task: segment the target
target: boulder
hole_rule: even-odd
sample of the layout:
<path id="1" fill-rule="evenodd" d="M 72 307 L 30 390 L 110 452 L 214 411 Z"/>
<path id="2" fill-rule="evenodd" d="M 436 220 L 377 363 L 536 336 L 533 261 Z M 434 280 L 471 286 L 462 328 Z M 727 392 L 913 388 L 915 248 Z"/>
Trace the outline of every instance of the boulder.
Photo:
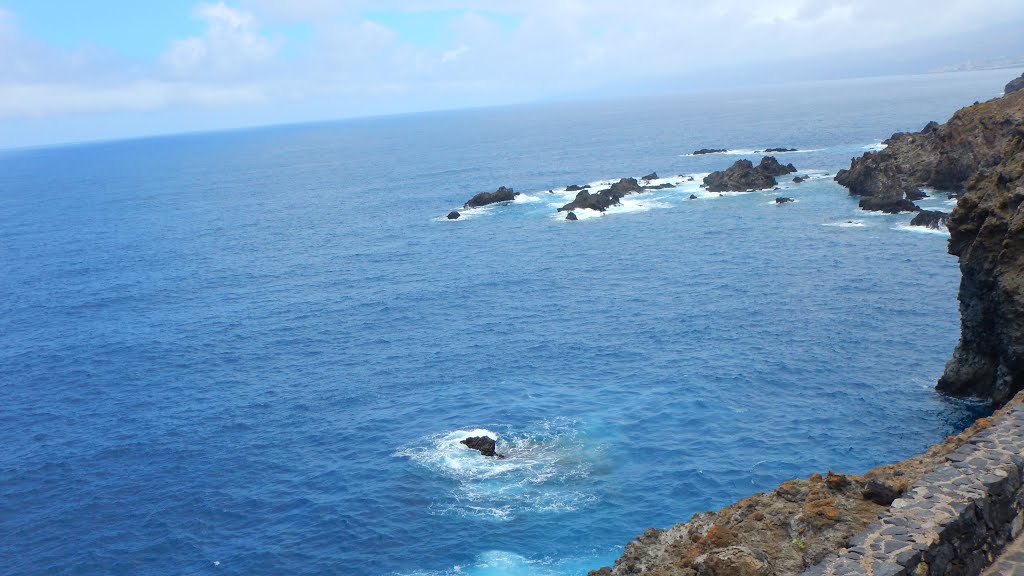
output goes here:
<path id="1" fill-rule="evenodd" d="M 565 220 L 572 221 L 577 221 L 578 219 L 577 215 L 573 212 L 570 212 L 566 215 Z"/>
<path id="2" fill-rule="evenodd" d="M 913 226 L 919 226 L 934 229 L 945 229 L 949 219 L 949 214 L 941 211 L 923 210 L 916 214 L 910 223 Z"/>
<path id="3" fill-rule="evenodd" d="M 689 200 L 694 200 L 699 198 L 696 195 L 692 194 L 689 196 Z"/>
<path id="4" fill-rule="evenodd" d="M 727 149 L 713 149 L 705 148 L 693 152 L 692 155 L 701 155 L 721 153 L 727 152 Z"/>
<path id="5" fill-rule="evenodd" d="M 474 196 L 464 204 L 464 208 L 474 208 L 500 202 L 505 202 L 514 200 L 519 194 L 514 192 L 512 188 L 502 186 L 494 192 L 489 193 L 485 191 Z"/>
<path id="6" fill-rule="evenodd" d="M 876 478 L 872 478 L 868 480 L 862 493 L 863 498 L 880 505 L 887 506 L 891 505 L 893 501 L 901 495 L 901 491 L 894 484 Z"/>
<path id="7" fill-rule="evenodd" d="M 504 457 L 496 452 L 496 441 L 488 436 L 482 436 L 478 437 L 469 437 L 459 442 L 474 450 L 478 451 L 483 455 L 489 457 L 495 457 L 502 458 Z"/>
<path id="8" fill-rule="evenodd" d="M 451 211 L 447 216 L 448 221 L 449 220 L 455 220 L 460 218 L 461 214 L 457 211 Z"/>
<path id="9" fill-rule="evenodd" d="M 779 204 L 791 203 L 794 202 L 794 199 L 786 197 L 777 197 L 775 200 L 776 203 Z"/>
<path id="10" fill-rule="evenodd" d="M 1009 94 L 1024 89 L 1024 73 L 1021 76 L 1011 81 L 1006 85 L 1004 90 L 1005 94 Z"/>

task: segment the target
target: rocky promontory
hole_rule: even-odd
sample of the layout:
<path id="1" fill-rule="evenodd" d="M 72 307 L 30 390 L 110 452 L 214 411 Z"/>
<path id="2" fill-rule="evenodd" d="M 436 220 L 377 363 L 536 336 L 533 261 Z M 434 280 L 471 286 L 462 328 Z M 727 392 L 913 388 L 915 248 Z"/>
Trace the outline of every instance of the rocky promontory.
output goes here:
<path id="1" fill-rule="evenodd" d="M 894 213 L 920 210 L 914 202 L 926 196 L 920 188 L 929 187 L 959 195 L 976 172 L 996 166 L 1003 160 L 1002 150 L 1008 141 L 1020 133 L 1024 117 L 1024 92 L 1013 92 L 1007 96 L 961 109 L 945 124 L 929 123 L 920 132 L 895 134 L 884 142 L 886 148 L 876 152 L 869 152 L 853 160 L 850 169 L 839 171 L 834 180 L 850 190 L 850 194 L 861 197 L 860 204 L 862 209 Z"/>
<path id="2" fill-rule="evenodd" d="M 713 172 L 703 179 L 706 189 L 711 192 L 742 191 L 769 189 L 779 185 L 775 177 L 796 172 L 796 168 L 791 164 L 783 166 L 772 156 L 765 156 L 757 166 L 747 159 L 738 160 L 726 170 Z"/>

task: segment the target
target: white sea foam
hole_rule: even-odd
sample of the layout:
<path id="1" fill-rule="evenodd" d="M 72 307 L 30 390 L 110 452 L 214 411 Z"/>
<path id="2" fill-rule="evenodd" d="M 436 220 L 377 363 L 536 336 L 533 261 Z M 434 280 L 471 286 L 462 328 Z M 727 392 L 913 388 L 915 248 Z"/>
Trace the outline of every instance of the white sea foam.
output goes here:
<path id="1" fill-rule="evenodd" d="M 573 422 L 560 420 L 543 424 L 537 430 L 525 432 L 512 430 L 500 435 L 492 430 L 466 428 L 424 438 L 419 444 L 396 452 L 395 456 L 407 458 L 439 475 L 455 480 L 457 484 L 449 497 L 433 502 L 430 507 L 431 513 L 479 516 L 502 520 L 510 520 L 525 511 L 536 513 L 571 511 L 591 503 L 595 496 L 569 480 L 589 477 L 591 468 L 582 440 L 575 431 Z M 505 455 L 504 459 L 486 457 L 460 443 L 471 436 L 488 436 L 497 440 L 497 453 Z"/>
<path id="2" fill-rule="evenodd" d="M 684 157 L 690 157 L 708 155 L 741 155 L 745 156 L 760 155 L 773 155 L 792 154 L 817 152 L 823 149 L 799 149 L 791 151 L 779 152 L 780 151 L 767 152 L 763 149 L 743 149 L 730 149 L 720 152 L 714 152 L 703 154 L 695 154 L 691 153 L 681 155 Z"/>
<path id="3" fill-rule="evenodd" d="M 885 143 L 881 142 L 877 142 L 859 147 L 860 150 L 869 151 L 879 151 L 883 150 L 888 147 Z"/>
<path id="4" fill-rule="evenodd" d="M 895 230 L 914 233 L 946 236 L 949 237 L 949 230 L 943 226 L 938 229 L 921 226 L 913 226 L 907 223 L 895 225 L 892 229 Z"/>
<path id="5" fill-rule="evenodd" d="M 583 558 L 567 560 L 555 560 L 548 558 L 534 560 L 512 552 L 497 550 L 490 550 L 481 553 L 468 564 L 454 566 L 448 570 L 436 571 L 417 571 L 400 575 L 402 576 L 563 576 L 569 573 L 584 573 L 587 569 L 606 561 L 606 558 Z"/>

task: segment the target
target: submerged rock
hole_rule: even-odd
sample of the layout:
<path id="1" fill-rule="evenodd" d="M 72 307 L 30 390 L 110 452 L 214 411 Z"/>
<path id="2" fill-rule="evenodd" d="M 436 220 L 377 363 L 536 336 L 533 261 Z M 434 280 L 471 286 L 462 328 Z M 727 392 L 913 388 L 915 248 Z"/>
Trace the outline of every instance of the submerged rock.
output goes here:
<path id="1" fill-rule="evenodd" d="M 774 201 L 778 204 L 790 203 L 794 202 L 794 199 L 786 197 L 777 197 Z"/>
<path id="2" fill-rule="evenodd" d="M 744 159 L 738 160 L 729 168 L 724 171 L 717 171 L 704 178 L 703 181 L 708 190 L 713 192 L 732 191 L 742 191 L 768 189 L 775 187 L 778 183 L 774 177 L 786 174 L 796 172 L 796 168 L 791 164 L 783 166 L 773 156 L 764 156 L 756 168 L 750 160 Z"/>
<path id="3" fill-rule="evenodd" d="M 494 192 L 483 192 L 475 195 L 464 204 L 464 208 L 474 208 L 500 202 L 505 202 L 514 200 L 519 194 L 514 192 L 512 188 L 502 186 Z"/>
<path id="4" fill-rule="evenodd" d="M 791 148 L 769 148 L 763 151 L 765 153 L 778 153 L 797 152 L 799 149 Z"/>
<path id="5" fill-rule="evenodd" d="M 496 441 L 488 436 L 482 436 L 478 437 L 469 437 L 459 442 L 470 448 L 479 451 L 483 456 L 491 457 L 504 458 L 504 456 L 496 452 Z"/>
<path id="6" fill-rule="evenodd" d="M 910 225 L 930 228 L 935 229 L 944 229 L 948 223 L 949 215 L 948 213 L 940 211 L 922 210 L 916 214 L 910 223 Z"/>
<path id="7" fill-rule="evenodd" d="M 693 156 L 700 155 L 722 153 L 727 152 L 727 149 L 713 149 L 705 148 L 703 149 L 697 150 L 692 153 Z"/>

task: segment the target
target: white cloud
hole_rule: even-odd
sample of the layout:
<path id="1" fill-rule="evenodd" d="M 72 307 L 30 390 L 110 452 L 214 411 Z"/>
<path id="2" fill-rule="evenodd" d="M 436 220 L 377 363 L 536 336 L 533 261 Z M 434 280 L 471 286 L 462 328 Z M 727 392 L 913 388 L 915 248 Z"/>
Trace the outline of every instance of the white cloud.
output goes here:
<path id="1" fill-rule="evenodd" d="M 203 36 L 173 41 L 170 47 L 161 57 L 162 63 L 177 77 L 210 76 L 221 78 L 242 73 L 256 65 L 270 61 L 276 53 L 279 43 L 259 33 L 252 13 L 230 7 L 223 2 L 198 4 L 193 14 L 206 23 L 206 30 Z"/>

